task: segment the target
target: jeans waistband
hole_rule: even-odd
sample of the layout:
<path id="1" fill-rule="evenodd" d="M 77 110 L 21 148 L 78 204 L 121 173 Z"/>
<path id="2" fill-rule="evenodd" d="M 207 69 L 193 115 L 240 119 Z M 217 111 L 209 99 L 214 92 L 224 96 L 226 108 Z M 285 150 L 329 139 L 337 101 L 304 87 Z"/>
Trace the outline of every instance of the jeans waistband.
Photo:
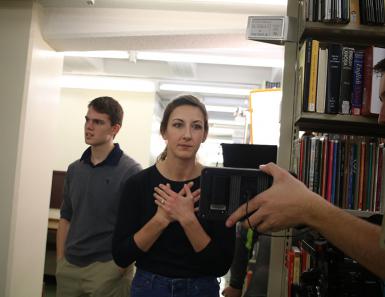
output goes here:
<path id="1" fill-rule="evenodd" d="M 213 276 L 198 277 L 188 278 L 178 278 L 168 277 L 157 274 L 152 273 L 141 269 L 137 269 L 135 273 L 149 280 L 152 283 L 156 281 L 156 282 L 161 283 L 165 285 L 170 285 L 172 286 L 177 284 L 180 286 L 186 285 L 187 287 L 193 285 L 198 282 L 211 282 L 215 280 L 217 280 L 217 278 Z"/>

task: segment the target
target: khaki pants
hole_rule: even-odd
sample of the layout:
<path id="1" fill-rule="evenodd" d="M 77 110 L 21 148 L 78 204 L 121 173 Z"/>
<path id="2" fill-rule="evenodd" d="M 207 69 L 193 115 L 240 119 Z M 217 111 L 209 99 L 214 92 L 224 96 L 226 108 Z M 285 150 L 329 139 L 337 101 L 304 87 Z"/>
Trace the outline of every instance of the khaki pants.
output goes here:
<path id="1" fill-rule="evenodd" d="M 96 262 L 84 267 L 79 267 L 70 263 L 65 258 L 61 258 L 57 263 L 56 277 L 57 283 L 57 297 L 129 297 L 132 278 L 133 276 L 133 265 L 130 266 L 124 271 L 116 265 L 113 261 L 105 262 Z"/>

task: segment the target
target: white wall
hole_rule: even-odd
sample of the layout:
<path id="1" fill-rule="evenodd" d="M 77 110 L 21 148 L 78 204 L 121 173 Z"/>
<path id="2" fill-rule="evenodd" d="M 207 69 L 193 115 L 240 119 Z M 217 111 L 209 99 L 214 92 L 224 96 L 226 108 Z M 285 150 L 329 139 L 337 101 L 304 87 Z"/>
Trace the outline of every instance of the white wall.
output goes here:
<path id="1" fill-rule="evenodd" d="M 0 3 L 0 36 L 2 44 L 0 48 L 0 87 L 1 91 L 0 128 L 1 145 L 0 164 L 0 198 L 1 202 L 0 215 L 0 296 L 4 296 L 6 290 L 8 266 L 9 244 L 11 236 L 11 224 L 13 200 L 15 189 L 16 169 L 18 138 L 20 126 L 20 120 L 23 97 L 23 86 L 25 82 L 25 71 L 28 47 L 30 23 L 31 21 L 31 5 L 25 4 L 23 7 L 15 8 L 4 3 Z"/>
<path id="2" fill-rule="evenodd" d="M 2 145 L 2 153 L 0 157 L 1 190 L 0 225 L 0 257 L 1 261 L 0 272 L 0 296 L 10 297 L 41 296 L 45 248 L 53 154 L 53 132 L 52 128 L 59 96 L 59 78 L 62 68 L 62 59 L 44 42 L 40 33 L 39 20 L 40 8 L 31 1 L 7 1 L 0 3 L 0 36 L 2 43 L 0 55 L 1 72 L 0 79 L 0 88 L 3 94 L 0 121 Z"/>
<path id="3" fill-rule="evenodd" d="M 93 99 L 100 96 L 110 96 L 119 101 L 123 108 L 124 112 L 124 116 L 122 128 L 116 138 L 123 151 L 140 163 L 144 167 L 150 166 L 150 151 L 151 129 L 152 118 L 154 110 L 155 97 L 154 93 L 144 93 L 121 91 L 77 89 L 62 89 L 61 94 L 59 111 L 55 136 L 55 158 L 53 168 L 55 170 L 66 170 L 69 164 L 80 157 L 82 153 L 87 147 L 83 138 L 84 117 L 87 112 L 87 105 Z"/>

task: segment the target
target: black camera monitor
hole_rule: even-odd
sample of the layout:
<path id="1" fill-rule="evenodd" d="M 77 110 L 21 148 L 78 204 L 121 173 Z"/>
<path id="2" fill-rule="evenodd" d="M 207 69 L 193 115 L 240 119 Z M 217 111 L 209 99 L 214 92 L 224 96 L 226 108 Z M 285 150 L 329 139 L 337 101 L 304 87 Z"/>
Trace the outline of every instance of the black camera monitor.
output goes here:
<path id="1" fill-rule="evenodd" d="M 258 194 L 269 188 L 272 184 L 273 178 L 267 174 L 258 169 L 231 168 L 225 167 L 207 167 L 202 170 L 200 182 L 201 190 L 199 205 L 199 215 L 205 219 L 214 220 L 224 220 L 231 214 L 241 205 Z"/>

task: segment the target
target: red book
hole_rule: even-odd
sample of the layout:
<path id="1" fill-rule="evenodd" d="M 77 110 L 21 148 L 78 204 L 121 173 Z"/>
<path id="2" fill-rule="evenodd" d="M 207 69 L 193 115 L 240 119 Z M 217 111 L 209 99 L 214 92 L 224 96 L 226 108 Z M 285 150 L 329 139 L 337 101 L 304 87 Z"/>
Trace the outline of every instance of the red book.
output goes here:
<path id="1" fill-rule="evenodd" d="M 287 270 L 287 281 L 288 297 L 291 297 L 291 290 L 293 282 L 294 268 L 294 258 L 295 256 L 294 251 L 290 250 L 287 253 L 287 258 L 286 262 Z"/>

